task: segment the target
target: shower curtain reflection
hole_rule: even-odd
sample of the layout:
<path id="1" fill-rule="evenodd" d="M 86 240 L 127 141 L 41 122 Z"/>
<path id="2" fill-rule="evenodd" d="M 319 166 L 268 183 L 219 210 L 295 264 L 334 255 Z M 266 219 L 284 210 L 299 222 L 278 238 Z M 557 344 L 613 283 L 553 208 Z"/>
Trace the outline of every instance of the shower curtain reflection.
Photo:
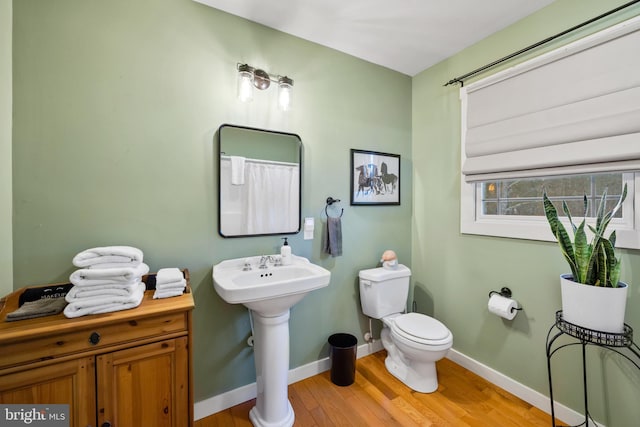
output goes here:
<path id="1" fill-rule="evenodd" d="M 221 156 L 220 191 L 220 201 L 222 205 L 220 231 L 225 236 L 252 235 L 295 232 L 299 227 L 299 213 L 297 208 L 299 204 L 299 165 L 295 163 L 278 162 L 247 158 L 245 161 L 243 185 L 231 185 L 231 162 L 229 156 Z"/>

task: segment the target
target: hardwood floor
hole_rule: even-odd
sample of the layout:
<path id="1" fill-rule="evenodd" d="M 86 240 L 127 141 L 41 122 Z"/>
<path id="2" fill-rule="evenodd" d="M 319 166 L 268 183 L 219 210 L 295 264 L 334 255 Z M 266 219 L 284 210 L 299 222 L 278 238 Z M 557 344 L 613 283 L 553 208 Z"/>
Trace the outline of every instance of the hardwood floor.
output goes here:
<path id="1" fill-rule="evenodd" d="M 305 427 L 354 426 L 435 426 L 474 427 L 547 427 L 551 425 L 550 416 L 536 408 L 447 359 L 438 362 L 439 388 L 435 393 L 423 394 L 414 392 L 390 374 L 384 366 L 385 350 L 357 360 L 356 383 L 347 387 L 340 387 L 333 384 L 328 371 L 290 385 L 289 397 L 295 413 L 295 426 Z M 247 415 L 256 402 L 252 400 L 195 422 L 195 427 L 252 427 Z"/>

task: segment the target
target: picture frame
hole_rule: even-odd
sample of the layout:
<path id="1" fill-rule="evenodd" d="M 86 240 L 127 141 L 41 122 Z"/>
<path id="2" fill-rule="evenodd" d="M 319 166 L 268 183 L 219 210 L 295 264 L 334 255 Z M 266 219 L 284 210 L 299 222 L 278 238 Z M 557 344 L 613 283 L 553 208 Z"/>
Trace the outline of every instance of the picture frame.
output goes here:
<path id="1" fill-rule="evenodd" d="M 400 155 L 356 149 L 351 149 L 350 205 L 400 205 L 401 184 L 400 163 Z"/>

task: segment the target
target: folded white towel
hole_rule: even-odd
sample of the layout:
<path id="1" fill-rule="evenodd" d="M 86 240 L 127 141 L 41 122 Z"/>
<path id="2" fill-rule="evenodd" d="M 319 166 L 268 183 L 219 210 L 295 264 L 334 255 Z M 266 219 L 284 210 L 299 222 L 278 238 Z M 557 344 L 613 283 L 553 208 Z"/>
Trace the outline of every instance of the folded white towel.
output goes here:
<path id="1" fill-rule="evenodd" d="M 184 289 L 186 286 L 186 281 L 187 280 L 183 279 L 180 281 L 171 283 L 167 283 L 158 285 L 156 283 L 156 289 L 162 290 L 175 289 Z"/>
<path id="2" fill-rule="evenodd" d="M 133 308 L 139 306 L 144 296 L 144 292 L 146 288 L 145 284 L 141 282 L 138 286 L 138 288 L 133 294 L 128 297 L 91 298 L 85 298 L 79 299 L 67 305 L 64 310 L 64 315 L 69 318 L 73 318 L 91 314 L 97 314 L 118 311 Z"/>
<path id="3" fill-rule="evenodd" d="M 79 285 L 74 285 L 74 287 L 80 288 L 80 287 L 89 289 L 94 290 L 100 289 L 106 287 L 120 287 L 133 285 L 137 285 L 141 281 L 141 277 L 137 276 L 128 281 L 112 280 L 105 279 L 103 280 L 86 280 Z M 79 282 L 81 280 L 76 280 L 75 276 L 74 279 Z"/>
<path id="4" fill-rule="evenodd" d="M 115 282 L 130 283 L 141 277 L 149 272 L 149 267 L 144 263 L 142 263 L 136 267 L 116 268 L 103 269 L 99 268 L 87 268 L 74 271 L 70 277 L 70 282 L 76 286 L 82 286 L 103 285 L 112 284 Z"/>
<path id="5" fill-rule="evenodd" d="M 131 264 L 131 266 L 139 265 L 143 260 L 143 253 L 140 249 L 129 246 L 109 246 L 107 247 L 98 247 L 85 250 L 77 254 L 73 259 L 73 264 L 77 267 L 83 268 L 106 263 L 122 263 Z"/>
<path id="6" fill-rule="evenodd" d="M 154 299 L 158 299 L 171 297 L 178 296 L 183 294 L 184 288 L 180 289 L 162 290 L 160 290 L 156 289 L 156 290 L 153 296 Z"/>
<path id="7" fill-rule="evenodd" d="M 245 162 L 245 157 L 235 156 L 230 156 L 231 166 L 231 185 L 243 185 L 245 182 L 244 176 Z"/>
<path id="8" fill-rule="evenodd" d="M 98 263 L 83 268 L 92 269 L 106 269 L 121 268 L 136 267 L 142 263 L 139 262 L 130 262 L 110 262 Z"/>
<path id="9" fill-rule="evenodd" d="M 144 293 L 146 286 L 143 282 L 139 282 L 133 292 L 129 295 L 124 296 L 102 295 L 84 298 L 77 298 L 72 301 L 67 301 L 71 304 L 76 304 L 76 306 L 84 307 L 99 306 L 107 304 L 118 303 L 122 304 L 134 302 L 137 300 L 140 293 Z"/>
<path id="10" fill-rule="evenodd" d="M 82 298 L 106 297 L 111 296 L 130 296 L 137 290 L 140 280 L 133 281 L 135 282 L 124 284 L 113 284 L 90 286 L 73 286 L 65 297 L 66 301 L 70 303 Z"/>
<path id="11" fill-rule="evenodd" d="M 156 286 L 161 284 L 177 282 L 184 280 L 184 276 L 180 269 L 176 268 L 162 268 L 157 272 L 156 279 Z"/>

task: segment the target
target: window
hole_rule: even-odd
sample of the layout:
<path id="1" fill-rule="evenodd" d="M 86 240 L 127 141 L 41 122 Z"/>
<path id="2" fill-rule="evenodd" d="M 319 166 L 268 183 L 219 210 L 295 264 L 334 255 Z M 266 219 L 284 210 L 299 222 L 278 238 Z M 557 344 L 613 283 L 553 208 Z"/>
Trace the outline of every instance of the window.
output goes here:
<path id="1" fill-rule="evenodd" d="M 554 177 L 496 180 L 473 183 L 462 182 L 461 217 L 461 232 L 467 234 L 475 234 L 536 240 L 555 241 L 544 215 L 542 195 L 545 190 L 558 209 L 559 215 L 563 216 L 561 201 L 566 200 L 575 222 L 579 222 L 583 216 L 583 196 L 587 195 L 588 201 L 587 223 L 594 216 L 604 190 L 607 189 L 607 202 L 609 207 L 616 203 L 624 184 L 627 184 L 628 194 L 621 210 L 612 221 L 609 230 L 616 230 L 617 238 L 616 247 L 640 249 L 640 210 L 639 203 L 640 173 L 609 173 L 605 174 L 577 175 Z M 569 231 L 568 219 L 565 224 Z"/>
<path id="2" fill-rule="evenodd" d="M 587 217 L 595 217 L 602 195 L 606 191 L 606 206 L 610 209 L 614 207 L 623 189 L 623 174 L 619 173 L 593 175 L 578 175 L 563 177 L 499 180 L 484 182 L 480 184 L 480 193 L 478 200 L 479 216 L 529 216 L 544 217 L 545 213 L 541 199 L 542 194 L 546 192 L 550 200 L 555 203 L 559 213 L 563 212 L 561 201 L 566 201 L 570 211 L 574 217 L 583 216 L 584 206 L 583 198 L 587 196 Z M 622 218 L 623 212 L 619 211 L 616 218 Z"/>

